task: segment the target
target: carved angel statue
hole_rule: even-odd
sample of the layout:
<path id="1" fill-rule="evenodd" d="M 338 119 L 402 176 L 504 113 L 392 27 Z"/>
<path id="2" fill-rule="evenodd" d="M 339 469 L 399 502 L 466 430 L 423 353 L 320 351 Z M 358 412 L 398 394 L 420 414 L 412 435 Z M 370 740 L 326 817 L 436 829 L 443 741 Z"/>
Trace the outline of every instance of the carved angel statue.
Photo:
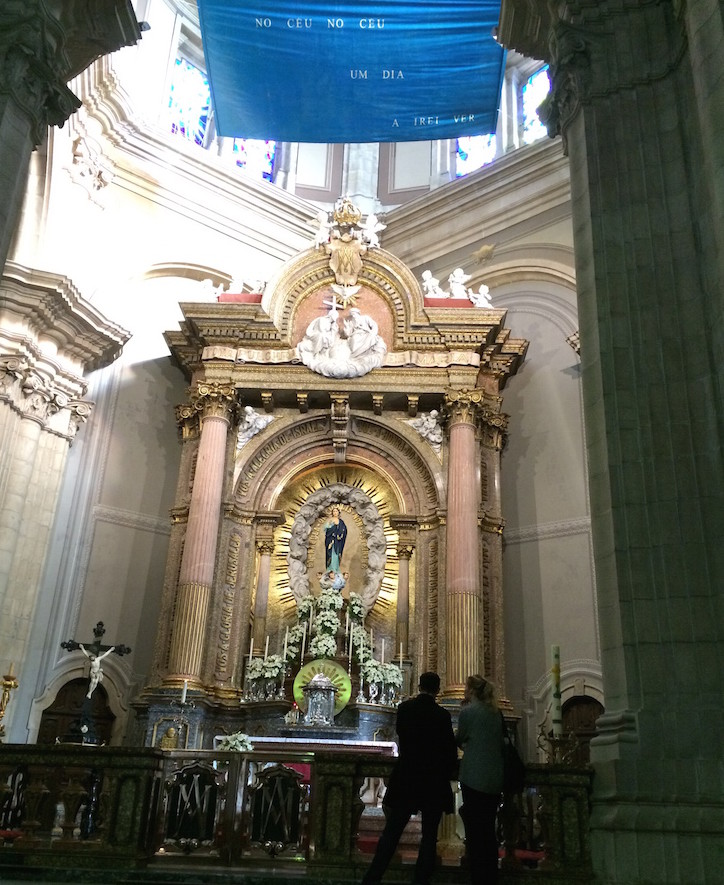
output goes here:
<path id="1" fill-rule="evenodd" d="M 468 291 L 465 284 L 470 280 L 471 276 L 465 273 L 462 268 L 457 268 L 448 276 L 449 292 L 451 298 L 468 298 Z"/>
<path id="2" fill-rule="evenodd" d="M 255 411 L 253 407 L 246 405 L 243 410 L 243 414 L 238 427 L 236 447 L 238 451 L 273 420 L 273 416 L 269 415 L 263 415 Z"/>
<path id="3" fill-rule="evenodd" d="M 425 296 L 438 298 L 443 297 L 448 297 L 447 293 L 442 290 L 439 284 L 439 280 L 433 276 L 431 271 L 428 269 L 423 271 L 422 276 L 422 287 Z"/>
<path id="4" fill-rule="evenodd" d="M 370 213 L 361 227 L 362 240 L 371 248 L 379 248 L 380 244 L 378 236 L 378 233 L 386 229 L 386 225 L 379 221 L 377 217 L 374 213 Z"/>
<path id="5" fill-rule="evenodd" d="M 443 431 L 439 421 L 439 412 L 433 408 L 427 415 L 423 414 L 409 421 L 411 425 L 420 435 L 424 439 L 429 443 L 436 453 L 440 453 L 442 447 L 443 437 Z"/>
<path id="6" fill-rule="evenodd" d="M 319 210 L 315 217 L 314 222 L 318 225 L 318 230 L 313 240 L 313 246 L 317 248 L 324 245 L 329 242 L 333 225 L 330 221 L 328 212 L 323 210 Z"/>
<path id="7" fill-rule="evenodd" d="M 304 338 L 297 344 L 296 355 L 301 362 L 313 371 L 326 377 L 341 378 L 361 377 L 382 364 L 387 348 L 379 333 L 377 323 L 370 317 L 363 314 L 356 308 L 351 308 L 349 315 L 343 319 L 341 332 L 337 318 L 339 314 L 335 302 L 327 315 L 314 319 L 307 328 Z"/>
<path id="8" fill-rule="evenodd" d="M 487 285 L 483 284 L 479 288 L 478 294 L 472 291 L 474 290 L 469 290 L 468 295 L 470 300 L 475 307 L 489 308 L 493 307 L 490 299 L 489 288 Z"/>

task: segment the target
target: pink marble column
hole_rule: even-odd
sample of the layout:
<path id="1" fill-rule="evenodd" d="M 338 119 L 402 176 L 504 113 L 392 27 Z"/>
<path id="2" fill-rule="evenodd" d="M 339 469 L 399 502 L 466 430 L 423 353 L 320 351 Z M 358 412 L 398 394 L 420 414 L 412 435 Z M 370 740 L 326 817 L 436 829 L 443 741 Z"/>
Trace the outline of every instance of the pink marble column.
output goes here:
<path id="1" fill-rule="evenodd" d="M 201 414 L 201 433 L 176 597 L 176 607 L 171 636 L 167 679 L 175 681 L 181 678 L 197 681 L 201 674 L 207 617 L 214 576 L 218 533 L 220 523 L 227 436 L 234 404 L 234 392 L 230 385 L 199 384 L 192 407 Z"/>
<path id="2" fill-rule="evenodd" d="M 398 657 L 400 648 L 402 648 L 404 657 L 408 655 L 409 627 L 410 561 L 415 548 L 409 544 L 399 544 L 398 549 L 398 580 L 396 634 L 396 643 L 393 654 Z"/>
<path id="3" fill-rule="evenodd" d="M 446 682 L 444 694 L 449 697 L 462 697 L 467 676 L 480 671 L 479 649 L 482 624 L 479 564 L 480 554 L 478 515 L 480 496 L 479 456 L 476 434 L 476 407 L 484 393 L 462 391 L 447 397 L 448 425 L 449 429 L 446 576 Z"/>

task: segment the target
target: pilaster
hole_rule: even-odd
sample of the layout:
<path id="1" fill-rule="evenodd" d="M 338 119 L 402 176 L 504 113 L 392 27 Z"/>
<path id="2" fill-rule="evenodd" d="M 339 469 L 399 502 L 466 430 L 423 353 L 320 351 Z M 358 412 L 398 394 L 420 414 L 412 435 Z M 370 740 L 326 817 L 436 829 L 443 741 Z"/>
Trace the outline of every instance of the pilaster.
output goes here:
<path id="1" fill-rule="evenodd" d="M 724 816 L 720 743 L 711 730 L 720 724 L 720 700 L 724 692 L 722 596 L 724 564 L 720 551 L 724 500 L 724 401 L 721 397 L 724 347 L 722 284 L 724 166 L 721 139 L 721 70 L 724 63 L 724 21 L 717 0 L 677 2 L 578 2 L 547 6 L 543 36 L 554 85 L 543 113 L 551 134 L 561 133 L 570 158 L 584 403 L 606 710 L 591 746 L 594 765 L 593 848 L 597 879 L 602 882 L 714 882 L 721 873 L 722 829 L 709 823 Z M 504 3 L 503 42 L 520 47 L 511 10 L 521 10 L 520 2 Z"/>

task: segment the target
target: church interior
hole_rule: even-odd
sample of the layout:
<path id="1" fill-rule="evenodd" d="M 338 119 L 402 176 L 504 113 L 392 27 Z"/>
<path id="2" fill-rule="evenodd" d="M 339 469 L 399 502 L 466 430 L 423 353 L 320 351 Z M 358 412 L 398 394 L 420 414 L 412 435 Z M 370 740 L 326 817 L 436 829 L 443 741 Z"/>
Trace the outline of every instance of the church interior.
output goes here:
<path id="1" fill-rule="evenodd" d="M 536 876 L 557 883 L 715 883 L 724 880 L 724 560 L 720 549 L 724 514 L 724 8 L 715 0 L 502 1 L 495 36 L 505 51 L 495 133 L 432 140 L 332 142 L 244 139 L 218 133 L 196 0 L 109 0 L 51 5 L 33 0 L 0 9 L 0 611 L 1 869 L 20 878 L 53 867 L 46 828 L 62 867 L 112 869 L 141 861 L 173 881 L 262 881 L 309 863 L 306 881 L 359 881 L 394 753 L 396 705 L 429 669 L 441 675 L 440 702 L 456 717 L 470 673 L 491 680 L 528 770 L 527 793 L 504 825 L 503 882 Z M 441 881 L 466 881 L 460 825 L 454 819 L 440 828 Z M 276 790 L 298 805 L 291 832 L 264 831 L 257 813 Z M 201 783 L 217 800 L 213 811 L 187 797 Z M 84 770 L 73 790 L 50 770 Z M 183 867 L 203 857 L 205 880 Z"/>

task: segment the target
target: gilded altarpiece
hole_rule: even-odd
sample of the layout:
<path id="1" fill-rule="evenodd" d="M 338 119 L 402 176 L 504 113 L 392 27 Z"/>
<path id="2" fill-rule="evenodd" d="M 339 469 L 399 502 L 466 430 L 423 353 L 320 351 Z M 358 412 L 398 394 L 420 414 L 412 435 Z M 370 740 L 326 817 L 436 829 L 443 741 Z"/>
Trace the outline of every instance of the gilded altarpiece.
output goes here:
<path id="1" fill-rule="evenodd" d="M 503 310 L 477 308 L 458 298 L 428 298 L 407 266 L 366 237 L 358 211 L 342 199 L 311 247 L 287 263 L 259 295 L 221 295 L 217 303 L 183 304 L 184 322 L 166 337 L 175 358 L 189 379 L 189 400 L 176 411 L 183 448 L 154 670 L 137 708 L 150 736 L 156 720 L 183 692 L 190 744 L 210 746 L 214 735 L 238 730 L 275 735 L 294 702 L 295 678 L 325 647 L 329 674 L 347 671 L 352 695 L 338 721 L 355 728 L 355 710 L 381 701 L 366 694 L 364 674 L 377 672 L 351 651 L 362 641 L 367 661 L 398 665 L 404 681 L 389 697 L 414 691 L 419 673 L 432 668 L 441 674 L 444 700 L 459 701 L 467 672 L 484 672 L 505 693 L 505 659 L 502 626 L 504 599 L 499 470 L 507 426 L 500 391 L 524 358 L 527 342 L 509 337 Z M 312 629 L 330 620 L 313 607 L 323 594 L 339 593 L 339 629 L 321 641 Z M 250 674 L 271 673 L 276 658 L 284 663 L 270 694 L 250 691 Z M 345 249 L 329 248 L 340 239 Z"/>

